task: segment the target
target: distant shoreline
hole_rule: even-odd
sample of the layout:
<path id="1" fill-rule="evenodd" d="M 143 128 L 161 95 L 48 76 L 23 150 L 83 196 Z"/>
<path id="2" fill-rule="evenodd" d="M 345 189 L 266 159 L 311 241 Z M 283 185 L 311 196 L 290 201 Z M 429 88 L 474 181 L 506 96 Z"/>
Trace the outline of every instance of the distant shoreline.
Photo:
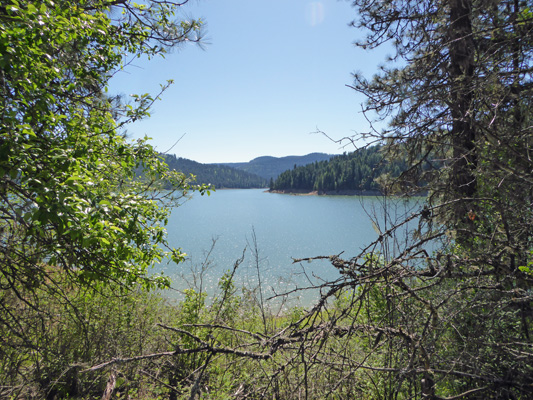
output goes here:
<path id="1" fill-rule="evenodd" d="M 350 190 L 328 191 L 320 191 L 298 190 L 265 190 L 269 193 L 284 194 L 304 196 L 381 196 L 384 194 L 379 190 Z"/>

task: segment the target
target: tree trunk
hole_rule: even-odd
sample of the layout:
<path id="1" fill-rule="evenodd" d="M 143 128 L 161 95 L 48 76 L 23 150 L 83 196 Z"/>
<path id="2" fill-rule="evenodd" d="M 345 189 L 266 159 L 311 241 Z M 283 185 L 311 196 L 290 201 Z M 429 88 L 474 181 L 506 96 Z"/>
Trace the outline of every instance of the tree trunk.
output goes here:
<path id="1" fill-rule="evenodd" d="M 471 223 L 475 216 L 468 211 L 475 213 L 475 205 L 472 199 L 476 193 L 476 183 L 475 170 L 477 166 L 476 143 L 476 133 L 474 123 L 475 116 L 472 105 L 473 95 L 472 84 L 474 72 L 474 54 L 475 50 L 472 32 L 471 14 L 472 10 L 472 0 L 450 0 L 449 29 L 449 66 L 451 93 L 451 100 L 450 104 L 452 121 L 452 130 L 453 162 L 451 184 L 453 200 L 462 199 L 454 209 L 453 221 L 455 224 L 463 222 Z"/>

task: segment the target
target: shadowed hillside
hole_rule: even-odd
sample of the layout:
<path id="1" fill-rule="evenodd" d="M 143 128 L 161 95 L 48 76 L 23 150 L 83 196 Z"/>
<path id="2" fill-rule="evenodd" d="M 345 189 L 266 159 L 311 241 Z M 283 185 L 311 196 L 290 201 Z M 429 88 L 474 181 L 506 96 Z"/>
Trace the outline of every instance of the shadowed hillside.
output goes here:
<path id="1" fill-rule="evenodd" d="M 196 183 L 201 184 L 210 184 L 215 186 L 215 188 L 260 188 L 269 186 L 266 179 L 254 174 L 224 165 L 212 164 L 204 164 L 183 158 L 179 158 L 174 155 L 166 155 L 165 160 L 170 169 L 188 174 L 192 174 L 196 176 Z"/>

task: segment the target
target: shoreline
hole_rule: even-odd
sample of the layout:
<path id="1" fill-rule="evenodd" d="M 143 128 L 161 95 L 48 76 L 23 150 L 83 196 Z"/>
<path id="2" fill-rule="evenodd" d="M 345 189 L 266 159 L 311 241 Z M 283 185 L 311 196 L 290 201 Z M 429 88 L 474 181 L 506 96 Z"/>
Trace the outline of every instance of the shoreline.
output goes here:
<path id="1" fill-rule="evenodd" d="M 264 191 L 270 193 L 282 194 L 286 194 L 300 196 L 383 196 L 383 193 L 379 190 L 350 190 L 328 191 L 320 191 L 298 190 L 268 190 Z"/>

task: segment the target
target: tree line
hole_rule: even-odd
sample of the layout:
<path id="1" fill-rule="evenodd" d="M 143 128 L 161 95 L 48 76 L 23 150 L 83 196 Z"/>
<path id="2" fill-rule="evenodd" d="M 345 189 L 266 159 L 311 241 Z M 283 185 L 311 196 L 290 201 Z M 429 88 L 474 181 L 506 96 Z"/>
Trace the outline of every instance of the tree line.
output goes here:
<path id="1" fill-rule="evenodd" d="M 262 156 L 245 163 L 224 163 L 224 165 L 230 166 L 244 171 L 256 174 L 268 180 L 277 178 L 282 172 L 292 168 L 295 164 L 299 166 L 321 161 L 327 160 L 332 157 L 332 155 L 323 153 L 312 153 L 301 156 L 286 156 L 282 157 Z"/>
<path id="2" fill-rule="evenodd" d="M 406 161 L 399 159 L 395 161 L 390 161 L 383 155 L 382 146 L 376 145 L 333 157 L 329 160 L 317 162 L 303 166 L 297 166 L 280 174 L 278 178 L 270 181 L 270 190 L 277 191 L 316 191 L 320 193 L 345 191 L 370 192 L 385 191 L 392 178 L 396 178 L 407 169 Z"/>
<path id="3" fill-rule="evenodd" d="M 170 170 L 174 170 L 188 175 L 193 174 L 196 184 L 202 184 L 211 185 L 215 188 L 263 188 L 267 187 L 267 180 L 257 175 L 228 166 L 220 164 L 204 164 L 200 163 L 173 155 L 165 155 L 164 159 Z"/>

